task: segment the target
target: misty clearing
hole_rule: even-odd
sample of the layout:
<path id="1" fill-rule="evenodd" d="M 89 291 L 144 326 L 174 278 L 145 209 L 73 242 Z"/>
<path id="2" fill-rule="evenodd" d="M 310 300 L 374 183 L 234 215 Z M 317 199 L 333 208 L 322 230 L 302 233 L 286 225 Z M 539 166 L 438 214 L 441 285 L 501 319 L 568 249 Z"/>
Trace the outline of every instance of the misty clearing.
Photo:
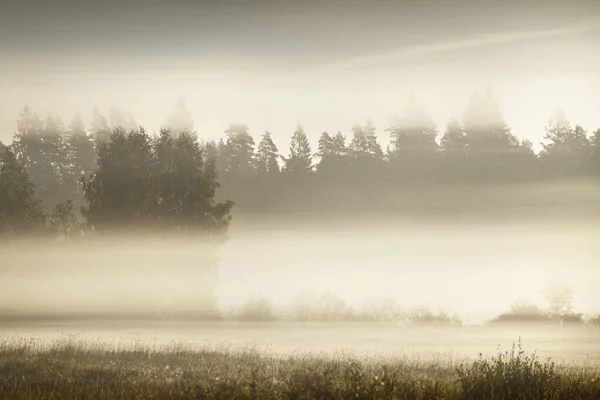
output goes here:
<path id="1" fill-rule="evenodd" d="M 593 0 L 500 2 L 461 0 L 449 2 L 407 1 L 145 1 L 102 2 L 61 0 L 57 3 L 0 5 L 0 399 L 452 399 L 522 400 L 600 399 L 600 57 L 600 2 Z"/>

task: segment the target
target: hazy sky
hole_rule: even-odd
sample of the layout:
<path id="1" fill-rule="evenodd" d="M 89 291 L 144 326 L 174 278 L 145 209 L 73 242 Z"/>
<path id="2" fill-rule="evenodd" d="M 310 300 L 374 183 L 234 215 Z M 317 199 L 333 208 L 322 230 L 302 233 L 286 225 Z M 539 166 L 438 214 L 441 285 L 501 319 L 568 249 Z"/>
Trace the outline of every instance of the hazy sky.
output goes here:
<path id="1" fill-rule="evenodd" d="M 490 85 L 499 101 L 506 118 L 516 135 L 539 141 L 548 115 L 560 105 L 571 120 L 591 131 L 600 128 L 600 0 L 542 1 L 379 1 L 306 1 L 276 0 L 234 1 L 78 1 L 25 1 L 0 3 L 0 140 L 7 142 L 12 137 L 18 112 L 27 103 L 45 119 L 46 113 L 59 113 L 68 121 L 77 109 L 88 119 L 94 104 L 106 115 L 111 104 L 132 112 L 139 123 L 155 131 L 167 117 L 179 94 L 185 95 L 201 138 L 219 138 L 229 123 L 245 122 L 257 138 L 266 128 L 273 132 L 277 144 L 287 152 L 287 141 L 297 123 L 302 122 L 313 144 L 322 130 L 348 132 L 351 125 L 372 118 L 385 145 L 388 136 L 383 132 L 393 112 L 402 112 L 410 89 L 414 88 L 418 100 L 442 126 L 451 115 L 460 117 L 472 91 Z"/>

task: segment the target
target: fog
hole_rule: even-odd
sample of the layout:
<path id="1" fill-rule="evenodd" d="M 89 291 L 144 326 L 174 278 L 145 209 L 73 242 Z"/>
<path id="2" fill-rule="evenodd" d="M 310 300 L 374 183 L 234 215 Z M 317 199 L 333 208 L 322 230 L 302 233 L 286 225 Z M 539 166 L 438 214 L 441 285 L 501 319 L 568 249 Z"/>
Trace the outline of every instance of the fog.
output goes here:
<path id="1" fill-rule="evenodd" d="M 131 114 L 152 135 L 159 131 L 183 95 L 199 141 L 220 140 L 230 124 L 246 124 L 255 140 L 268 129 L 282 156 L 287 156 L 292 132 L 302 125 L 311 145 L 307 170 L 314 182 L 284 170 L 243 181 L 257 171 L 252 153 L 237 170 L 219 164 L 216 168 L 225 182 L 215 197 L 235 201 L 225 241 L 204 243 L 187 237 L 150 238 L 139 235 L 91 235 L 90 241 L 0 243 L 0 335 L 35 336 L 44 341 L 65 333 L 109 342 L 190 340 L 199 343 L 258 343 L 279 350 L 348 350 L 390 353 L 400 350 L 486 352 L 523 334 L 548 355 L 564 355 L 573 358 L 600 357 L 597 328 L 583 322 L 600 314 L 600 251 L 600 192 L 591 153 L 578 158 L 544 164 L 530 151 L 531 171 L 505 168 L 522 144 L 488 153 L 486 148 L 454 169 L 475 177 L 472 185 L 453 184 L 463 177 L 446 184 L 445 168 L 453 169 L 435 145 L 435 170 L 425 162 L 422 170 L 391 163 L 385 154 L 391 117 L 403 113 L 411 95 L 438 127 L 438 142 L 450 117 L 462 118 L 474 92 L 490 91 L 513 135 L 530 140 L 537 155 L 551 114 L 560 109 L 589 136 L 600 127 L 600 1 L 541 2 L 377 2 L 299 2 L 270 0 L 257 2 L 121 2 L 64 1 L 60 4 L 0 5 L 0 141 L 8 145 L 17 129 L 16 120 L 26 104 L 41 117 L 60 115 L 67 126 L 76 112 L 82 114 L 85 138 L 94 107 L 108 119 L 113 106 Z M 342 182 L 311 164 L 321 132 L 343 132 L 351 140 L 350 127 L 371 120 L 375 124 L 381 164 L 388 170 L 365 169 L 361 187 L 351 184 L 354 172 L 347 172 Z M 160 224 L 166 216 L 157 211 L 169 195 L 142 185 L 140 198 L 122 200 L 115 187 L 125 192 L 146 168 L 124 162 L 132 171 L 109 171 L 96 187 L 96 204 L 115 204 L 114 209 L 97 207 L 96 224 L 119 225 L 122 211 L 133 225 L 145 211 Z M 505 331 L 487 324 L 524 299 L 546 311 L 549 293 L 567 287 L 572 293 L 571 305 L 580 325 L 527 330 L 522 326 Z M 48 199 L 55 199 L 65 181 L 77 202 L 86 203 L 68 144 L 60 162 L 50 148 L 39 152 L 33 140 L 21 155 L 37 173 Z M 355 317 L 380 300 L 409 314 L 420 309 L 460 318 L 443 321 L 446 327 L 417 326 L 391 318 L 390 325 Z M 328 294 L 355 318 L 305 322 L 298 314 L 303 301 Z M 194 159 L 189 170 L 161 170 L 150 178 L 179 180 L 173 199 L 190 189 L 187 173 L 205 183 L 206 165 Z M 244 316 L 244 307 L 256 300 L 268 317 Z M 167 215 L 175 227 L 186 231 L 186 210 Z M 56 153 L 71 133 L 56 128 Z M 42 157 L 59 172 L 55 178 L 39 167 Z M 105 167 L 132 148 L 123 147 L 106 159 Z M 100 145 L 89 140 L 94 168 Z M 496 164 L 486 164 L 489 154 L 507 156 Z M 432 184 L 417 182 L 429 173 L 439 180 Z M 145 156 L 154 163 L 159 152 L 153 147 Z M 193 205 L 214 200 L 203 192 Z M 504 127 L 491 124 L 489 139 Z M 41 137 L 51 130 L 47 122 L 36 134 Z M 191 141 L 175 158 L 197 145 Z M 99 201 L 106 186 L 114 190 Z M 498 177 L 512 184 L 488 182 Z M 69 169 L 69 179 L 59 175 Z"/>
<path id="2" fill-rule="evenodd" d="M 454 211 L 423 208 L 410 211 L 366 209 L 331 210 L 235 211 L 226 243 L 217 247 L 217 283 L 214 292 L 219 309 L 227 315 L 252 299 L 267 298 L 276 309 L 287 310 L 287 318 L 294 318 L 294 308 L 300 296 L 334 293 L 351 306 L 359 308 L 373 300 L 394 300 L 403 310 L 420 307 L 458 314 L 467 325 L 485 323 L 507 310 L 514 301 L 524 297 L 541 306 L 552 289 L 561 285 L 572 289 L 574 310 L 587 316 L 600 313 L 598 255 L 595 249 L 599 237 L 597 203 L 526 205 L 504 209 L 496 207 Z M 209 262 L 214 246 L 199 247 L 199 243 L 181 238 L 159 249 L 135 236 L 110 240 L 96 246 L 74 243 L 65 248 L 42 245 L 4 247 L 3 278 L 0 283 L 1 312 L 12 318 L 46 318 L 54 315 L 107 318 L 142 315 L 155 318 L 168 310 L 196 310 L 204 278 L 199 274 Z"/>

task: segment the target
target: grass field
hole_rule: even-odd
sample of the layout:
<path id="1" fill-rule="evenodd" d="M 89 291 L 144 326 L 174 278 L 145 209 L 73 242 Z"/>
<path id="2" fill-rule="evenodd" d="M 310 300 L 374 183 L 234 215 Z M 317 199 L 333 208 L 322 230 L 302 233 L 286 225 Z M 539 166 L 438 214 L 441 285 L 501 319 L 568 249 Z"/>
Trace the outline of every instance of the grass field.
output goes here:
<path id="1" fill-rule="evenodd" d="M 593 352 L 597 345 L 598 332 L 538 335 L 534 347 L 527 344 L 534 341 L 532 334 L 525 336 L 530 342 L 518 340 L 508 346 L 504 344 L 494 352 L 474 357 L 452 357 L 440 352 L 428 358 L 407 352 L 403 354 L 380 351 L 376 354 L 366 355 L 359 352 L 341 351 L 339 346 L 328 352 L 302 351 L 267 351 L 230 341 L 233 345 L 209 345 L 190 342 L 159 342 L 127 340 L 116 343 L 105 338 L 74 334 L 50 339 L 45 330 L 38 337 L 5 333 L 0 343 L 0 399 L 205 399 L 410 399 L 600 399 L 600 361 Z M 430 329 L 428 337 L 425 331 L 389 331 L 382 335 L 403 337 L 404 342 L 430 341 L 432 349 L 452 349 L 452 343 L 461 335 L 475 347 L 489 348 L 495 339 L 484 333 L 462 333 Z M 589 348 L 588 358 L 570 362 L 569 351 L 564 352 L 564 359 L 556 362 L 534 352 L 531 348 L 547 348 L 550 343 L 558 349 L 562 341 L 566 349 L 579 340 L 585 342 L 581 349 Z M 321 341 L 325 338 L 322 327 L 312 328 L 312 339 Z M 274 330 L 272 326 L 247 328 L 256 335 Z M 352 338 L 353 329 L 337 327 L 338 331 L 330 330 L 328 334 L 346 332 L 345 339 Z M 366 334 L 365 326 L 354 329 L 354 337 Z M 279 329 L 279 336 L 293 336 L 294 328 L 287 333 Z M 498 331 L 496 338 L 511 336 Z M 299 335 L 306 335 L 310 330 L 300 330 Z"/>

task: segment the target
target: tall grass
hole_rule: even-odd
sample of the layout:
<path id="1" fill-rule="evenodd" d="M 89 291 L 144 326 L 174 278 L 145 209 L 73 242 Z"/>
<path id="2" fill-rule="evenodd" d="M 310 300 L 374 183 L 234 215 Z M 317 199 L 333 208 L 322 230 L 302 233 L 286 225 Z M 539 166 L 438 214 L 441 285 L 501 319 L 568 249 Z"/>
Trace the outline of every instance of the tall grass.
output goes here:
<path id="1" fill-rule="evenodd" d="M 550 361 L 542 361 L 534 354 L 526 354 L 519 343 L 508 351 L 489 358 L 480 358 L 458 364 L 442 360 L 426 361 L 407 358 L 358 358 L 351 355 L 319 356 L 304 354 L 281 356 L 249 349 L 204 348 L 194 349 L 181 345 L 154 348 L 137 345 L 125 348 L 109 348 L 99 344 L 64 341 L 45 346 L 39 342 L 23 341 L 0 343 L 0 398 L 5 399 L 306 399 L 594 399 L 600 398 L 600 372 L 594 367 L 560 368 Z"/>

